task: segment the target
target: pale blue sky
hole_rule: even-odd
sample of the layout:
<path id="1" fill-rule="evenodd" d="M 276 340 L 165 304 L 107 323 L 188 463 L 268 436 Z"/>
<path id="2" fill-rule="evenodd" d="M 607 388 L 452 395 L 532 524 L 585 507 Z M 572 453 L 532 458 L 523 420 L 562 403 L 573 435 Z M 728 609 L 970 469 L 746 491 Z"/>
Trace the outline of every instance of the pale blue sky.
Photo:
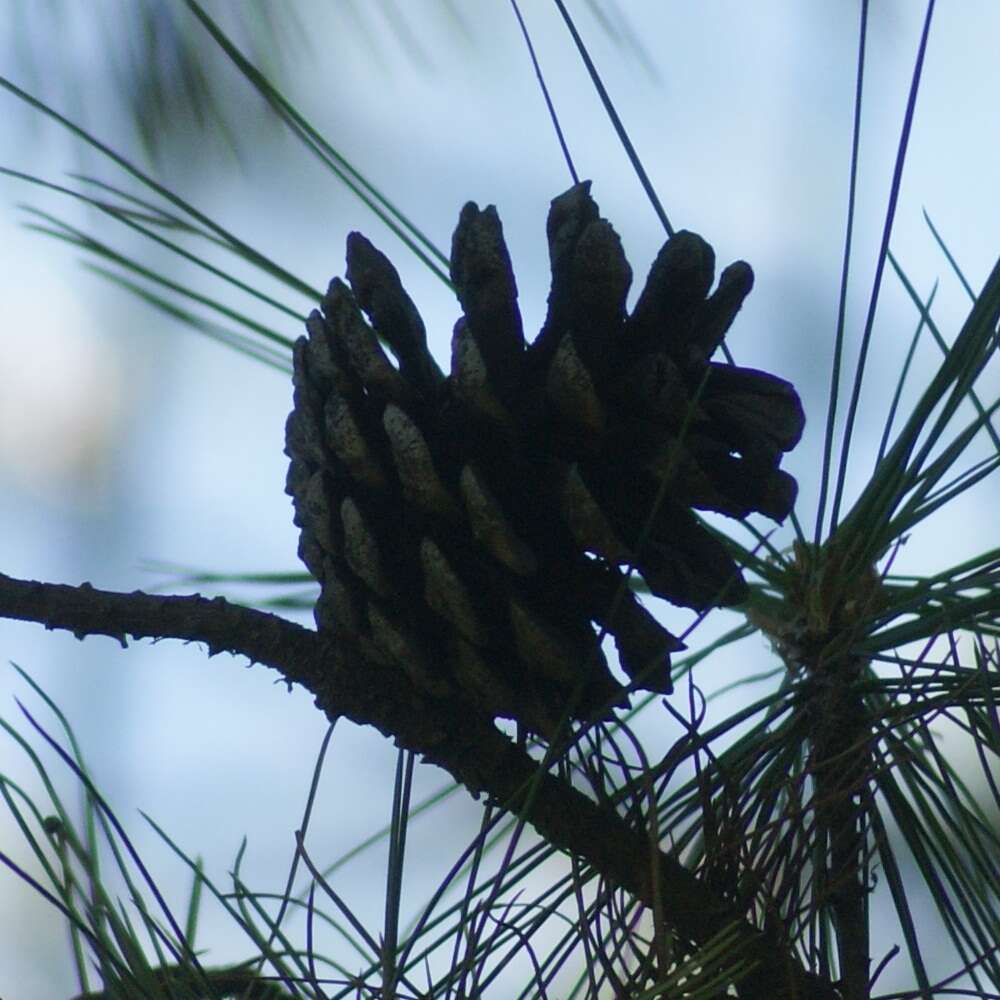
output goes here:
<path id="1" fill-rule="evenodd" d="M 154 316 L 79 266 L 79 255 L 23 228 L 15 203 L 24 200 L 144 253 L 131 234 L 118 232 L 74 204 L 0 177 L 0 522 L 3 572 L 103 587 L 150 587 L 142 559 L 162 559 L 224 571 L 298 569 L 281 453 L 291 386 L 281 377 Z M 764 368 L 796 382 L 806 403 L 808 435 L 786 466 L 801 479 L 801 515 L 814 511 L 844 228 L 858 17 L 852 3 L 633 2 L 620 4 L 649 64 L 598 30 L 583 3 L 579 25 L 674 226 L 699 230 L 714 245 L 720 267 L 739 257 L 749 259 L 758 281 L 728 340 L 739 363 Z M 437 15 L 433 0 L 403 5 L 424 59 L 407 54 L 374 5 L 362 6 L 369 41 L 340 7 L 296 0 L 312 52 L 295 62 L 287 93 L 321 131 L 445 249 L 464 200 L 496 203 L 512 254 L 527 331 L 537 330 L 549 283 L 543 225 L 549 200 L 570 184 L 508 3 L 480 0 L 456 4 L 468 27 L 468 39 Z M 156 846 L 136 810 L 147 809 L 223 881 L 242 836 L 250 836 L 246 871 L 276 891 L 291 848 L 324 722 L 303 694 L 273 687 L 273 674 L 172 644 L 141 644 L 125 653 L 106 640 L 77 641 L 0 621 L 0 657 L 26 667 L 69 714 L 100 783 L 138 840 L 177 882 L 172 901 L 180 905 L 187 883 Z M 998 253 L 998 3 L 939 2 L 932 30 L 892 246 L 922 295 L 941 276 L 937 320 L 946 334 L 954 335 L 969 306 L 920 215 L 926 208 L 978 290 Z M 394 260 L 423 313 L 436 355 L 447 365 L 449 333 L 457 313 L 449 292 L 347 192 L 290 140 L 261 140 L 241 172 L 218 158 L 177 164 L 167 183 L 315 286 L 322 287 L 343 265 L 343 242 L 350 229 L 361 229 Z M 594 179 L 593 195 L 621 235 L 639 286 L 664 236 L 617 143 L 562 25 L 549 4 L 525 2 L 523 7 L 581 177 Z M 873 4 L 848 326 L 851 361 L 872 281 L 872 271 L 924 6 L 901 0 Z M 329 805 L 316 817 L 317 848 L 333 858 L 389 817 L 393 752 L 381 737 L 346 726 L 335 737 L 324 791 Z M 7 877 L 0 892 L 0 995 L 27 999 L 70 993 L 62 929 L 43 905 Z M 897 281 L 887 273 L 849 485 L 868 475 L 896 372 L 917 320 Z M 935 523 L 901 553 L 896 570 L 931 572 L 994 544 L 997 491 L 989 482 Z M 1 94 L 0 165 L 58 179 L 79 166 L 78 149 L 53 129 L 33 123 L 9 95 Z M 474 834 L 480 809 L 462 794 L 441 814 L 416 824 L 412 847 L 431 853 L 444 823 L 466 839 Z M 365 888 L 382 855 L 367 874 L 362 866 L 345 879 L 343 892 L 377 922 L 379 903 Z M 204 944 L 219 944 L 212 961 L 244 956 L 219 920 L 206 920 Z M 32 700 L 11 671 L 0 676 L 0 715 L 18 724 L 13 695 Z M 13 53 L 24 42 L 0 29 L 2 71 L 21 83 Z M 112 141 L 126 155 L 141 158 L 115 112 L 107 112 Z M 236 83 L 249 133 L 262 113 L 259 101 Z M 762 642 L 746 648 L 718 677 L 746 668 L 746 650 L 766 663 Z M 110 164 L 91 159 L 84 164 L 106 180 L 123 183 Z M 27 775 L 12 747 L 3 751 L 4 769 Z M 929 347 L 917 365 L 924 380 L 938 363 Z M 414 871 L 414 901 L 436 871 Z M 421 768 L 421 788 L 443 784 L 443 776 Z M 0 818 L 0 844 L 17 842 L 7 818 Z M 691 617 L 672 608 L 664 613 L 682 629 Z M 996 398 L 997 372 L 982 387 L 986 398 Z"/>

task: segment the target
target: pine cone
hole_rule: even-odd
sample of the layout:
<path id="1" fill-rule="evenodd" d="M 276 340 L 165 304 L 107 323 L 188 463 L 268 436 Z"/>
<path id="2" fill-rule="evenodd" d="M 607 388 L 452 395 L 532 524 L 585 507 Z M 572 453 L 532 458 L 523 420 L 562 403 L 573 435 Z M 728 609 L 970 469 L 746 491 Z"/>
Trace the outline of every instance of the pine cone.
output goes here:
<path id="1" fill-rule="evenodd" d="M 335 278 L 294 349 L 294 407 L 286 429 L 290 492 L 301 533 L 299 554 L 322 588 L 314 613 L 318 628 L 332 630 L 360 659 L 395 666 L 430 697 L 465 699 L 491 715 L 512 718 L 534 731 L 550 736 L 567 708 L 578 719 L 601 717 L 628 703 L 627 689 L 612 678 L 594 625 L 614 637 L 621 665 L 636 688 L 670 692 L 670 653 L 684 647 L 637 600 L 622 568 L 634 567 L 655 594 L 681 606 L 700 609 L 743 602 L 747 584 L 725 547 L 699 523 L 691 507 L 740 518 L 756 510 L 779 522 L 793 506 L 797 483 L 777 465 L 800 436 L 805 419 L 794 387 L 770 374 L 709 361 L 753 284 L 752 270 L 741 261 L 725 269 L 713 294 L 714 252 L 698 235 L 681 231 L 662 248 L 632 315 L 625 308 L 632 275 L 616 232 L 600 215 L 586 181 L 553 200 L 547 224 L 553 283 L 545 326 L 531 347 L 525 346 L 512 268 L 495 208 L 466 204 L 452 241 L 451 274 L 464 314 L 453 328 L 451 374 L 445 377 L 427 350 L 424 325 L 390 261 L 357 232 L 347 240 L 347 281 Z"/>

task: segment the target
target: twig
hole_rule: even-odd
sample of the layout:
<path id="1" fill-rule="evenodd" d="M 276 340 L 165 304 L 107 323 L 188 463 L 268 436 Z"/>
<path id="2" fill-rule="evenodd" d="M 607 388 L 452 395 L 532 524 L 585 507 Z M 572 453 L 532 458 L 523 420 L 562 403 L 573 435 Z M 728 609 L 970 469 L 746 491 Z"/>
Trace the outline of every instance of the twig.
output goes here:
<path id="1" fill-rule="evenodd" d="M 301 684 L 316 696 L 316 705 L 332 719 L 343 715 L 360 725 L 372 725 L 404 747 L 445 769 L 477 797 L 481 792 L 510 812 L 524 811 L 524 817 L 548 843 L 580 857 L 598 873 L 651 906 L 657 897 L 664 901 L 664 919 L 688 945 L 695 948 L 734 922 L 752 942 L 747 952 L 759 964 L 738 986 L 742 998 L 838 1000 L 832 984 L 804 970 L 796 958 L 748 923 L 675 858 L 660 851 L 653 867 L 647 837 L 610 808 L 600 806 L 551 773 L 539 774 L 537 762 L 493 725 L 493 720 L 465 701 L 426 698 L 400 673 L 366 661 L 362 671 L 352 659 L 349 647 L 280 617 L 215 598 L 146 595 L 138 591 L 129 594 L 16 579 L 0 574 L 0 616 L 71 631 L 78 637 L 106 635 L 126 645 L 128 637 L 205 642 L 210 655 L 226 651 L 276 669 L 289 684 Z"/>

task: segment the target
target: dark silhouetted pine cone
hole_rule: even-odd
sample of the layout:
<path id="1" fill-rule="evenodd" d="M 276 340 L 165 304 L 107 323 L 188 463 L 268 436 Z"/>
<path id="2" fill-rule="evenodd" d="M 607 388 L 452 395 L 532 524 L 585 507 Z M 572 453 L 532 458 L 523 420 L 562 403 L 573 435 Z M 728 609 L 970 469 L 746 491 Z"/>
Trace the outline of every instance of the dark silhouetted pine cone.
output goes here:
<path id="1" fill-rule="evenodd" d="M 513 273 L 495 208 L 466 204 L 452 241 L 451 272 L 463 313 L 453 332 L 451 374 L 446 378 L 428 352 L 423 323 L 390 261 L 357 232 L 347 240 L 347 281 L 334 279 L 294 350 L 294 408 L 287 425 L 288 483 L 301 533 L 300 555 L 321 586 L 315 620 L 365 660 L 395 665 L 427 696 L 466 699 L 493 715 L 514 718 L 533 731 L 549 735 L 568 706 L 577 719 L 604 715 L 627 702 L 626 690 L 612 677 L 596 637 L 600 628 L 614 637 L 622 667 L 639 689 L 670 692 L 670 653 L 684 646 L 652 617 L 625 583 L 628 566 L 636 568 L 653 593 L 678 605 L 699 609 L 745 600 L 746 583 L 724 546 L 697 521 L 691 507 L 739 517 L 756 510 L 780 522 L 792 508 L 797 484 L 777 464 L 798 440 L 805 420 L 792 385 L 767 373 L 709 361 L 753 284 L 752 270 L 741 261 L 726 268 L 713 294 L 714 252 L 698 235 L 683 231 L 664 244 L 632 315 L 625 310 L 632 274 L 615 231 L 600 215 L 586 182 L 553 200 L 548 222 L 552 285 L 545 327 L 530 348 L 524 342 Z"/>

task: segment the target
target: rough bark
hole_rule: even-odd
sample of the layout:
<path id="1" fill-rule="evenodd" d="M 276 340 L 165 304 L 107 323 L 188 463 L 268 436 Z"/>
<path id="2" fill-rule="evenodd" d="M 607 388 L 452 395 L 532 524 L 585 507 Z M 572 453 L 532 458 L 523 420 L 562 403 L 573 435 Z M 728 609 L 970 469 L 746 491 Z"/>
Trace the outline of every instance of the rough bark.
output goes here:
<path id="1" fill-rule="evenodd" d="M 301 685 L 315 696 L 317 705 L 329 718 L 345 717 L 361 725 L 369 725 L 445 770 L 477 796 L 483 794 L 532 825 L 549 843 L 582 859 L 599 874 L 652 907 L 657 892 L 663 901 L 664 917 L 682 940 L 695 948 L 733 921 L 742 928 L 758 966 L 739 986 L 740 997 L 771 1000 L 840 997 L 831 984 L 804 970 L 798 961 L 722 902 L 702 881 L 613 810 L 596 804 L 568 783 L 542 770 L 533 758 L 498 729 L 488 715 L 471 709 L 466 701 L 427 698 L 399 672 L 366 662 L 364 672 L 345 660 L 344 649 L 330 638 L 281 618 L 216 598 L 161 596 L 101 591 L 85 583 L 78 587 L 22 580 L 0 574 L 0 616 L 70 631 L 79 638 L 104 634 L 127 646 L 128 638 L 175 639 L 205 643 L 211 656 L 226 651 L 277 670 L 288 683 Z"/>

